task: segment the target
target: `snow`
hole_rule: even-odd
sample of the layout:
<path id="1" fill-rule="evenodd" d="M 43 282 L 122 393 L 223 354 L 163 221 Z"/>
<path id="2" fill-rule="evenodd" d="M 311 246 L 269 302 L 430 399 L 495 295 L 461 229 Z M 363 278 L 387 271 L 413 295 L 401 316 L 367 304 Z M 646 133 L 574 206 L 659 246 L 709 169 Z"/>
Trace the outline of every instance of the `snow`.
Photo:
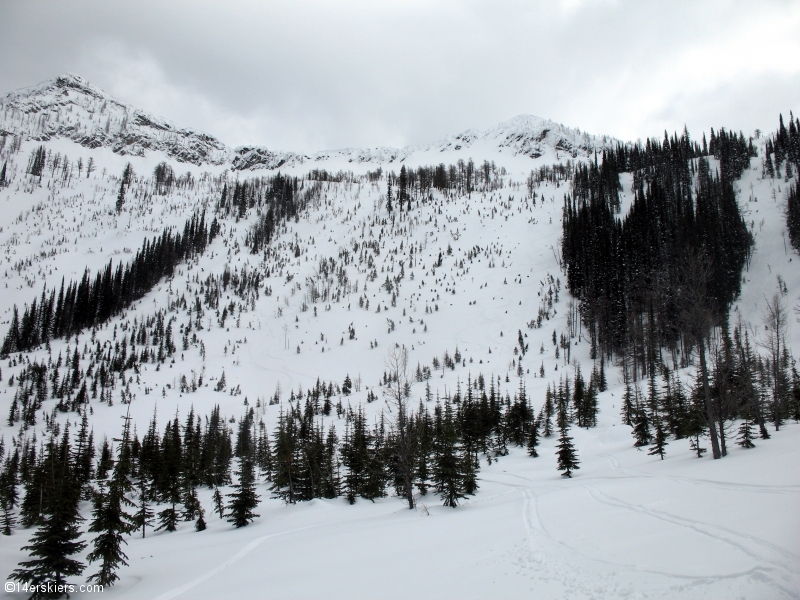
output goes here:
<path id="1" fill-rule="evenodd" d="M 121 581 L 105 594 L 121 598 L 295 598 L 411 597 L 602 598 L 797 598 L 797 496 L 799 492 L 796 463 L 800 429 L 796 424 L 750 451 L 736 448 L 722 461 L 692 459 L 688 446 L 672 442 L 664 462 L 631 448 L 629 431 L 617 424 L 610 391 L 603 397 L 603 420 L 595 431 L 574 431 L 583 463 L 573 480 L 562 480 L 554 469 L 553 442 L 544 442 L 539 459 L 531 459 L 519 448 L 490 467 L 482 464 L 480 492 L 457 509 L 444 508 L 433 498 L 421 498 L 416 511 L 409 511 L 396 497 L 347 505 L 346 500 L 317 500 L 288 507 L 274 500 L 262 500 L 257 521 L 238 531 L 209 513 L 209 530 L 197 534 L 188 522 L 176 533 L 131 538 L 126 549 L 131 567 L 121 570 Z M 11 566 L 24 555 L 3 545 L 1 564 Z M 785 473 L 764 465 L 787 465 Z M 200 499 L 210 507 L 210 493 Z"/>
<path id="2" fill-rule="evenodd" d="M 724 460 L 695 459 L 686 440 L 670 440 L 665 461 L 633 448 L 630 430 L 620 421 L 621 374 L 608 365 L 609 390 L 600 395 L 599 426 L 589 430 L 572 429 L 581 464 L 573 479 L 561 479 L 555 465 L 555 438 L 543 439 L 539 458 L 530 458 L 521 447 L 491 465 L 482 460 L 478 493 L 454 510 L 428 493 L 412 512 L 395 496 L 350 506 L 343 498 L 284 505 L 260 483 L 259 519 L 237 530 L 211 512 L 211 491 L 199 490 L 209 529 L 199 534 L 186 522 L 173 534 L 162 532 L 128 539 L 129 567 L 121 569 L 119 583 L 103 593 L 110 598 L 425 598 L 800 598 L 800 425 L 792 423 L 750 451 L 732 445 Z M 584 144 L 577 160 L 588 158 L 585 149 L 611 140 L 590 137 L 534 117 L 518 117 L 489 132 L 466 132 L 391 161 L 392 149 L 375 151 L 350 162 L 360 151 L 334 151 L 280 168 L 298 176 L 313 169 L 366 171 L 469 160 L 493 160 L 507 170 L 501 190 L 448 199 L 435 192 L 436 208 L 414 206 L 401 236 L 382 235 L 375 282 L 351 264 L 347 274 L 359 287 L 338 301 L 301 306 L 319 259 L 380 236 L 382 224 L 370 228 L 370 220 L 389 218 L 381 204 L 387 182 L 325 183 L 322 206 L 310 210 L 272 243 L 300 243 L 301 257 L 283 248 L 288 264 L 265 282 L 273 291 L 221 328 L 208 310 L 204 319 L 205 360 L 194 345 L 157 371 L 150 363 L 130 386 L 135 396 L 130 406 L 93 403 L 95 440 L 117 436 L 128 407 L 141 437 L 156 406 L 161 427 L 177 413 L 182 422 L 192 406 L 202 416 L 218 403 L 224 416 L 238 418 L 250 406 L 273 396 L 279 384 L 284 403 L 292 390 L 312 388 L 317 378 L 341 383 L 347 374 L 364 382 L 344 403 L 363 404 L 373 420 L 385 403 L 365 403 L 368 390 L 377 391 L 388 347 L 395 343 L 407 346 L 412 370 L 458 348 L 466 364 L 432 374 L 433 397 L 443 397 L 479 374 L 501 378 L 501 391 L 513 394 L 522 378 L 537 413 L 547 385 L 575 369 L 553 355 L 552 332 L 565 332 L 569 298 L 557 263 L 563 198 L 570 186 L 545 184 L 538 188 L 536 206 L 527 198 L 526 178 L 531 169 L 572 158 L 553 136 Z M 131 256 L 144 240 L 206 208 L 210 213 L 222 190 L 212 178 L 225 177 L 230 187 L 238 177 L 223 165 L 177 163 L 164 149 L 123 157 L 108 147 L 90 149 L 66 138 L 26 141 L 8 164 L 12 185 L 0 191 L 0 246 L 5 282 L 0 304 L 3 335 L 14 305 L 21 306 L 61 282 Z M 800 296 L 799 256 L 783 243 L 786 181 L 762 179 L 760 157 L 737 185 L 757 244 L 734 312 L 758 339 L 765 302 L 785 283 L 784 300 L 792 309 Z M 199 260 L 189 264 L 97 334 L 100 341 L 113 340 L 114 325 L 151 315 L 185 292 L 189 300 L 199 289 L 192 279 L 261 263 L 242 246 L 253 213 L 245 221 L 224 220 L 221 234 Z M 170 161 L 178 175 L 190 170 L 198 183 L 196 190 L 136 197 L 130 192 L 121 216 L 113 211 L 122 168 L 129 161 L 144 180 L 162 160 Z M 48 172 L 35 186 L 24 173 L 29 153 L 41 144 L 74 160 L 93 156 L 97 171 L 62 188 Z M 10 538 L 0 537 L 0 573 L 8 574 L 27 555 L 20 550 L 33 532 L 17 529 Z M 555 278 L 561 278 L 560 299 L 541 329 L 527 327 Z M 181 375 L 204 372 L 209 385 L 185 396 L 176 389 Z M 380 283 L 399 272 L 399 260 L 406 264 L 396 308 Z M 578 337 L 570 351 L 586 376 L 592 368 L 587 340 Z M 528 336 L 523 378 L 515 376 L 517 330 Z M 5 382 L 17 369 L 4 363 L 0 415 L 6 415 L 14 392 Z M 241 396 L 212 391 L 224 369 L 229 389 L 240 385 Z M 631 177 L 622 177 L 622 215 L 632 203 Z M 259 412 L 272 432 L 280 406 L 264 406 Z M 791 318 L 790 349 L 800 353 L 800 327 Z M 75 345 L 75 339 L 52 343 L 53 357 Z M 409 267 L 409 244 L 421 247 L 417 266 Z M 1 419 L 0 432 L 8 442 L 18 432 Z M 412 387 L 413 406 L 424 393 L 424 382 Z M 433 273 L 431 267 L 441 250 L 445 263 Z M 345 424 L 334 416 L 325 419 L 341 432 Z M 358 296 L 366 293 L 370 309 L 359 308 Z M 478 244 L 482 250 L 470 261 L 465 253 Z M 31 360 L 48 358 L 44 349 L 30 353 Z M 272 172 L 238 173 L 239 180 Z M 538 143 L 542 156 L 525 154 Z M 357 332 L 354 341 L 346 333 L 351 322 Z"/>

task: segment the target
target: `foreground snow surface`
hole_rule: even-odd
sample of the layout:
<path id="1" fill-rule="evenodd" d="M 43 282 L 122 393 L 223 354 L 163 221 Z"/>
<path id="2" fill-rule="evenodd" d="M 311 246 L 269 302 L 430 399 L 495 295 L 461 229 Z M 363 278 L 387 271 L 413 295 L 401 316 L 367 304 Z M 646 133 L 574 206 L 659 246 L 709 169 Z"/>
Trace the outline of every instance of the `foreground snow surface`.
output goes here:
<path id="1" fill-rule="evenodd" d="M 692 598 L 763 599 L 800 597 L 800 514 L 797 509 L 800 496 L 800 426 L 793 424 L 752 450 L 733 448 L 724 460 L 693 459 L 683 441 L 673 441 L 664 462 L 632 448 L 628 429 L 612 424 L 615 416 L 606 416 L 596 430 L 573 430 L 583 463 L 573 479 L 560 479 L 554 467 L 554 438 L 544 441 L 540 458 L 529 458 L 520 448 L 490 466 L 482 465 L 479 493 L 455 509 L 443 507 L 434 496 L 419 497 L 417 510 L 411 511 L 396 497 L 349 506 L 344 499 L 288 505 L 265 499 L 259 507 L 260 518 L 240 531 L 210 514 L 208 531 L 197 534 L 188 522 L 175 534 L 160 533 L 128 541 L 129 568 L 121 569 L 119 584 L 103 593 L 105 597 L 138 599 L 205 598 Z M 0 562 L 6 571 L 24 555 L 6 542 L 0 549 Z M 607 409 L 618 395 L 614 390 L 602 396 Z M 206 508 L 212 506 L 209 492 L 201 498 Z M 270 493 L 261 485 L 262 498 Z"/>
<path id="2" fill-rule="evenodd" d="M 441 598 L 768 598 L 797 597 L 800 529 L 797 507 L 800 492 L 798 426 L 762 444 L 758 452 L 735 449 L 724 461 L 690 459 L 688 452 L 659 461 L 631 448 L 628 430 L 610 425 L 597 430 L 574 432 L 584 462 L 573 480 L 559 479 L 553 467 L 552 439 L 543 445 L 541 458 L 533 459 L 518 451 L 482 471 L 481 491 L 457 510 L 443 507 L 433 498 L 421 498 L 416 511 L 410 511 L 396 498 L 349 507 L 343 499 L 288 507 L 271 500 L 260 507 L 261 518 L 245 531 L 232 531 L 221 523 L 212 523 L 209 533 L 217 553 L 195 551 L 197 536 L 189 526 L 157 545 L 137 540 L 130 545 L 131 566 L 113 594 L 128 598 L 174 598 L 183 595 L 207 598 L 267 597 L 300 598 L 436 597 Z"/>

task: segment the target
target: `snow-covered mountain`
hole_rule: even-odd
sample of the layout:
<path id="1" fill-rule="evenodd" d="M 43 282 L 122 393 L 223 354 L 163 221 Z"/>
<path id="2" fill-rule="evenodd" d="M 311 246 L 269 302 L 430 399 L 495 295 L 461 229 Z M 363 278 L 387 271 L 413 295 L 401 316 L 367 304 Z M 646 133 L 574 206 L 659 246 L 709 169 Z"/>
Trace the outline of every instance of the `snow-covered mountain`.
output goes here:
<path id="1" fill-rule="evenodd" d="M 26 139 L 42 141 L 60 137 L 70 139 L 88 148 L 106 147 L 121 155 L 143 156 L 150 151 L 159 150 L 178 161 L 196 164 L 221 164 L 228 159 L 229 149 L 211 136 L 188 129 L 180 128 L 164 120 L 149 115 L 115 99 L 77 75 L 68 74 L 30 88 L 10 93 L 0 100 L 0 131 L 22 136 Z"/>
<path id="2" fill-rule="evenodd" d="M 670 407 L 699 405 L 697 361 L 687 365 L 684 350 L 659 353 L 666 369 L 632 382 L 622 368 L 652 356 L 599 356 L 576 299 L 569 295 L 562 253 L 564 200 L 595 149 L 616 145 L 615 139 L 596 137 L 535 117 L 519 116 L 488 131 L 467 131 L 424 146 L 300 154 L 255 147 L 232 149 L 210 136 L 175 126 L 113 99 L 75 75 L 5 96 L 0 103 L 0 341 L 35 303 L 71 319 L 66 303 L 94 317 L 124 294 L 130 300 L 121 310 L 73 331 L 6 353 L 0 367 L 0 500 L 7 499 L 14 452 L 42 457 L 49 439 L 77 438 L 84 416 L 96 446 L 85 498 L 109 485 L 99 474 L 104 440 L 113 474 L 123 423 L 130 423 L 142 449 L 151 426 L 160 440 L 146 450 L 181 447 L 180 501 L 172 502 L 140 468 L 126 497 L 138 508 L 148 502 L 156 515 L 185 507 L 195 491 L 207 530 L 196 531 L 197 511 L 163 529 L 123 534 L 128 565 L 115 567 L 120 579 L 103 593 L 110 598 L 496 598 L 589 599 L 800 598 L 800 511 L 800 426 L 791 417 L 750 449 L 737 445 L 737 434 L 752 418 L 723 418 L 728 456 L 716 461 L 696 449 L 711 444 L 704 434 L 669 436 L 663 458 L 639 446 L 621 412 L 627 401 L 656 428 Z M 800 296 L 799 255 L 786 242 L 787 191 L 798 174 L 765 155 L 770 141 L 755 139 L 758 156 L 751 156 L 731 188 L 743 227 L 754 241 L 728 321 L 767 360 L 770 335 L 763 322 L 768 299 L 778 297 L 791 311 Z M 428 415 L 431 429 L 441 432 L 447 408 L 491 406 L 480 431 L 495 419 L 485 447 L 473 446 L 477 485 L 455 508 L 445 506 L 433 472 L 445 450 L 433 443 L 412 487 L 414 510 L 409 510 L 388 449 L 396 421 L 391 360 L 402 348 L 407 358 L 409 411 Z M 20 502 L 0 504 L 0 534 L 11 516 L 10 536 L 0 535 L 0 576 L 7 576 L 31 555 L 24 549 L 38 527 L 21 524 L 23 498 L 38 499 L 33 464 L 13 485 Z M 249 525 L 235 529 L 214 498 L 230 505 L 243 461 L 231 454 L 251 432 L 259 460 L 254 485 L 260 500 Z M 568 480 L 557 470 L 561 442 L 553 406 L 579 383 L 596 394 L 596 423 L 579 424 L 565 407 L 563 429 L 573 441 L 581 466 Z M 284 501 L 276 464 L 303 464 L 330 455 L 332 488 L 319 492 L 320 478 L 296 477 L 299 501 Z M 382 488 L 373 496 L 346 491 L 359 480 L 354 454 L 343 453 L 358 432 L 370 459 L 384 457 Z M 447 165 L 447 184 L 400 191 L 400 166 L 434 166 Z M 618 197 L 618 217 L 642 214 L 632 172 L 621 172 L 616 185 L 594 186 Z M 309 445 L 278 443 L 280 424 L 297 419 Z M 203 478 L 210 462 L 220 467 L 220 480 L 195 482 L 188 474 L 201 448 Z M 80 501 L 80 540 L 92 544 L 92 501 Z M 800 329 L 789 312 L 785 350 L 800 356 Z M 755 383 L 766 410 L 771 392 L 769 374 Z M 20 335 L 59 324 L 28 318 Z M 134 264 L 140 293 L 132 295 L 125 266 Z M 467 456 L 463 436 L 453 446 L 462 470 Z M 99 567 L 95 561 L 69 583 L 80 584 Z M 477 166 L 470 181 L 457 161 L 471 159 Z M 272 234 L 254 251 L 255 233 Z M 649 322 L 630 321 L 644 337 Z M 73 555 L 85 564 L 91 545 Z M 541 437 L 532 442 L 531 427 L 539 422 Z M 70 596 L 81 600 L 92 595 L 78 588 Z M 700 178 L 696 156 L 689 177 Z M 706 156 L 713 172 L 721 161 Z"/>
<path id="3" fill-rule="evenodd" d="M 424 156 L 433 164 L 438 159 L 443 162 L 454 162 L 453 157 L 461 158 L 477 152 L 483 157 L 495 158 L 505 152 L 510 155 L 537 159 L 548 153 L 556 154 L 560 151 L 565 156 L 587 156 L 594 151 L 613 146 L 617 141 L 607 136 L 598 137 L 565 127 L 552 121 L 529 115 L 520 115 L 486 131 L 468 130 L 456 135 L 448 136 L 431 144 L 399 148 L 381 147 L 370 149 L 345 149 L 319 152 L 309 155 L 281 152 L 274 152 L 262 147 L 239 147 L 233 151 L 232 165 L 236 169 L 276 169 L 284 166 L 311 165 L 321 162 L 334 161 L 338 164 L 357 164 L 385 165 L 400 164 Z"/>
<path id="4" fill-rule="evenodd" d="M 39 141 L 60 137 L 70 139 L 88 148 L 106 147 L 123 156 L 145 156 L 148 152 L 161 151 L 178 161 L 200 165 L 229 165 L 234 170 L 278 169 L 331 163 L 339 165 L 392 165 L 424 156 L 430 163 L 439 160 L 450 162 L 477 152 L 483 157 L 505 154 L 535 159 L 548 154 L 579 157 L 612 145 L 617 141 L 606 136 L 598 137 L 535 116 L 520 115 L 486 131 L 470 129 L 426 145 L 399 148 L 341 149 L 307 154 L 269 149 L 263 146 L 228 147 L 213 136 L 177 126 L 163 119 L 153 116 L 113 98 L 78 75 L 68 74 L 32 87 L 10 93 L 0 100 L 0 131 Z"/>

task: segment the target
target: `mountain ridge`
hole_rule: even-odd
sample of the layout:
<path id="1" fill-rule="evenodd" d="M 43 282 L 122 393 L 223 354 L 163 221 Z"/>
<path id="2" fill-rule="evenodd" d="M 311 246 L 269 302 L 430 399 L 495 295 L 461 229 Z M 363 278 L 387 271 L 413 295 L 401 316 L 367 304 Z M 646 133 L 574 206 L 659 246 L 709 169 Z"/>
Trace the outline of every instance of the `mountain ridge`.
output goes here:
<path id="1" fill-rule="evenodd" d="M 116 153 L 121 155 L 144 156 L 147 151 L 160 150 L 179 161 L 195 164 L 222 164 L 227 160 L 228 148 L 212 136 L 186 128 L 179 128 L 168 121 L 154 117 L 114 98 L 77 75 L 67 74 L 31 87 L 9 93 L 0 100 L 0 130 L 29 139 L 44 141 L 56 137 L 68 138 L 88 148 L 109 147 Z"/>
<path id="2" fill-rule="evenodd" d="M 467 129 L 457 134 L 445 136 L 431 143 L 401 147 L 343 148 L 307 153 L 271 149 L 263 144 L 231 147 L 209 134 L 176 125 L 169 120 L 154 116 L 114 98 L 79 75 L 68 73 L 33 86 L 10 92 L 0 99 L 0 132 L 42 141 L 57 137 L 68 138 L 88 148 L 109 147 L 119 155 L 143 156 L 149 151 L 162 151 L 178 161 L 194 164 L 229 165 L 233 171 L 269 170 L 337 159 L 349 163 L 387 164 L 401 163 L 416 153 L 457 152 L 481 143 L 500 152 L 505 151 L 535 159 L 550 151 L 569 153 L 573 158 L 614 145 L 618 141 L 608 136 L 594 136 L 533 115 L 518 115 L 487 130 Z"/>

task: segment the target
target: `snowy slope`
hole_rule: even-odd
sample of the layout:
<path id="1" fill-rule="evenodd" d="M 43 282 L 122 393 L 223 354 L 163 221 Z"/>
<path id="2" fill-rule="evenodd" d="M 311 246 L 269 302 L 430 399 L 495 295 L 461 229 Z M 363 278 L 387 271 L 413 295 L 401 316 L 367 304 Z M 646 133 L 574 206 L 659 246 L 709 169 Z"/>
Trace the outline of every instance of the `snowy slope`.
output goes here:
<path id="1" fill-rule="evenodd" d="M 18 153 L 4 153 L 11 185 L 0 190 L 0 238 L 4 292 L 0 297 L 0 331 L 4 336 L 13 306 L 28 303 L 43 290 L 130 256 L 145 240 L 217 204 L 224 184 L 266 173 L 232 173 L 225 168 L 271 168 L 300 175 L 314 168 L 355 171 L 352 180 L 322 184 L 320 200 L 273 241 L 281 266 L 264 281 L 271 290 L 222 327 L 208 310 L 196 343 L 159 369 L 149 364 L 130 383 L 131 405 L 92 403 L 95 438 L 118 436 L 122 414 L 129 410 L 141 436 L 156 406 L 161 427 L 177 414 L 182 422 L 191 406 L 202 416 L 218 403 L 224 416 L 240 418 L 248 400 L 272 432 L 280 407 L 266 403 L 280 389 L 284 404 L 292 391 L 309 389 L 319 379 L 341 383 L 347 375 L 362 382 L 343 404 L 364 405 L 372 421 L 377 418 L 385 402 L 366 403 L 368 391 L 378 392 L 389 346 L 406 345 L 412 370 L 458 348 L 464 358 L 459 367 L 434 371 L 429 381 L 434 398 L 443 398 L 481 373 L 512 396 L 523 382 L 538 413 L 547 385 L 580 366 L 585 374 L 593 368 L 586 339 L 574 339 L 571 364 L 555 356 L 552 335 L 566 330 L 569 299 L 557 261 L 563 197 L 570 187 L 562 182 L 540 184 L 533 203 L 525 181 L 531 169 L 569 159 L 583 160 L 612 139 L 594 138 L 533 117 L 518 117 L 487 132 L 466 132 L 425 147 L 406 149 L 346 150 L 303 156 L 256 149 L 230 151 L 213 138 L 164 124 L 158 126 L 135 120 L 136 111 L 113 101 L 78 78 L 60 79 L 32 94 L 12 94 L 2 101 L 0 130 L 28 133 Z M 129 565 L 106 595 L 113 598 L 408 598 L 800 598 L 800 512 L 800 425 L 793 423 L 751 451 L 734 447 L 723 461 L 693 458 L 686 440 L 671 441 L 664 462 L 632 447 L 631 429 L 620 422 L 621 374 L 609 366 L 609 390 L 601 395 L 598 427 L 573 430 L 582 465 L 573 480 L 563 480 L 556 469 L 553 438 L 544 440 L 537 460 L 518 447 L 494 464 L 481 463 L 479 492 L 453 511 L 430 492 L 412 512 L 396 497 L 348 505 L 344 498 L 283 505 L 260 483 L 259 519 L 238 531 L 211 513 L 210 490 L 201 491 L 210 529 L 200 534 L 187 522 L 174 534 L 163 532 L 128 540 Z M 757 243 L 735 311 L 758 337 L 765 300 L 778 290 L 778 274 L 786 286 L 785 300 L 793 307 L 800 296 L 799 255 L 783 245 L 785 182 L 763 178 L 760 157 L 737 185 Z M 507 170 L 496 190 L 455 197 L 434 192 L 433 203 L 416 207 L 393 226 L 385 207 L 386 179 L 373 183 L 358 173 L 456 160 L 493 161 Z M 123 323 L 145 319 L 181 296 L 194 297 L 207 274 L 269 268 L 243 246 L 248 227 L 258 217 L 251 211 L 243 220 L 227 219 L 210 249 L 97 333 L 97 340 L 112 342 Z M 378 239 L 381 251 L 371 259 L 378 278 L 369 282 L 369 267 L 356 261 L 346 267 L 349 283 L 339 301 L 307 302 L 321 259 Z M 30 155 L 40 144 L 74 162 L 92 157 L 97 170 L 64 179 L 60 169 L 36 179 L 24 173 Z M 159 196 L 150 180 L 154 166 L 164 159 L 179 173 L 191 172 L 196 184 Z M 0 574 L 8 574 L 21 559 L 31 531 L 17 529 L 10 538 L 0 537 Z M 114 211 L 119 179 L 128 160 L 137 176 L 120 215 Z M 20 368 L 3 361 L 0 416 L 6 416 L 14 390 L 6 382 Z M 543 328 L 528 328 L 549 293 L 560 288 L 560 296 Z M 207 384 L 192 394 L 178 391 L 180 376 L 204 373 Z M 382 282 L 402 269 L 406 272 L 394 305 Z M 522 331 L 530 348 L 518 377 L 517 331 Z M 52 357 L 76 345 L 73 339 L 52 342 Z M 800 354 L 800 326 L 792 322 L 791 351 Z M 20 431 L 1 419 L 0 434 L 8 441 Z M 412 386 L 413 405 L 425 395 L 425 382 Z M 224 393 L 212 389 L 224 371 L 229 386 Z M 47 93 L 52 99 L 37 109 L 31 96 Z M 47 360 L 47 349 L 30 352 L 30 360 Z M 75 413 L 54 413 L 60 422 L 75 421 Z M 623 211 L 630 196 L 630 181 L 624 180 Z M 123 141 L 135 125 L 139 142 Z M 325 418 L 343 432 L 344 419 Z M 432 267 L 441 251 L 444 265 Z M 36 434 L 45 438 L 43 421 Z"/>

